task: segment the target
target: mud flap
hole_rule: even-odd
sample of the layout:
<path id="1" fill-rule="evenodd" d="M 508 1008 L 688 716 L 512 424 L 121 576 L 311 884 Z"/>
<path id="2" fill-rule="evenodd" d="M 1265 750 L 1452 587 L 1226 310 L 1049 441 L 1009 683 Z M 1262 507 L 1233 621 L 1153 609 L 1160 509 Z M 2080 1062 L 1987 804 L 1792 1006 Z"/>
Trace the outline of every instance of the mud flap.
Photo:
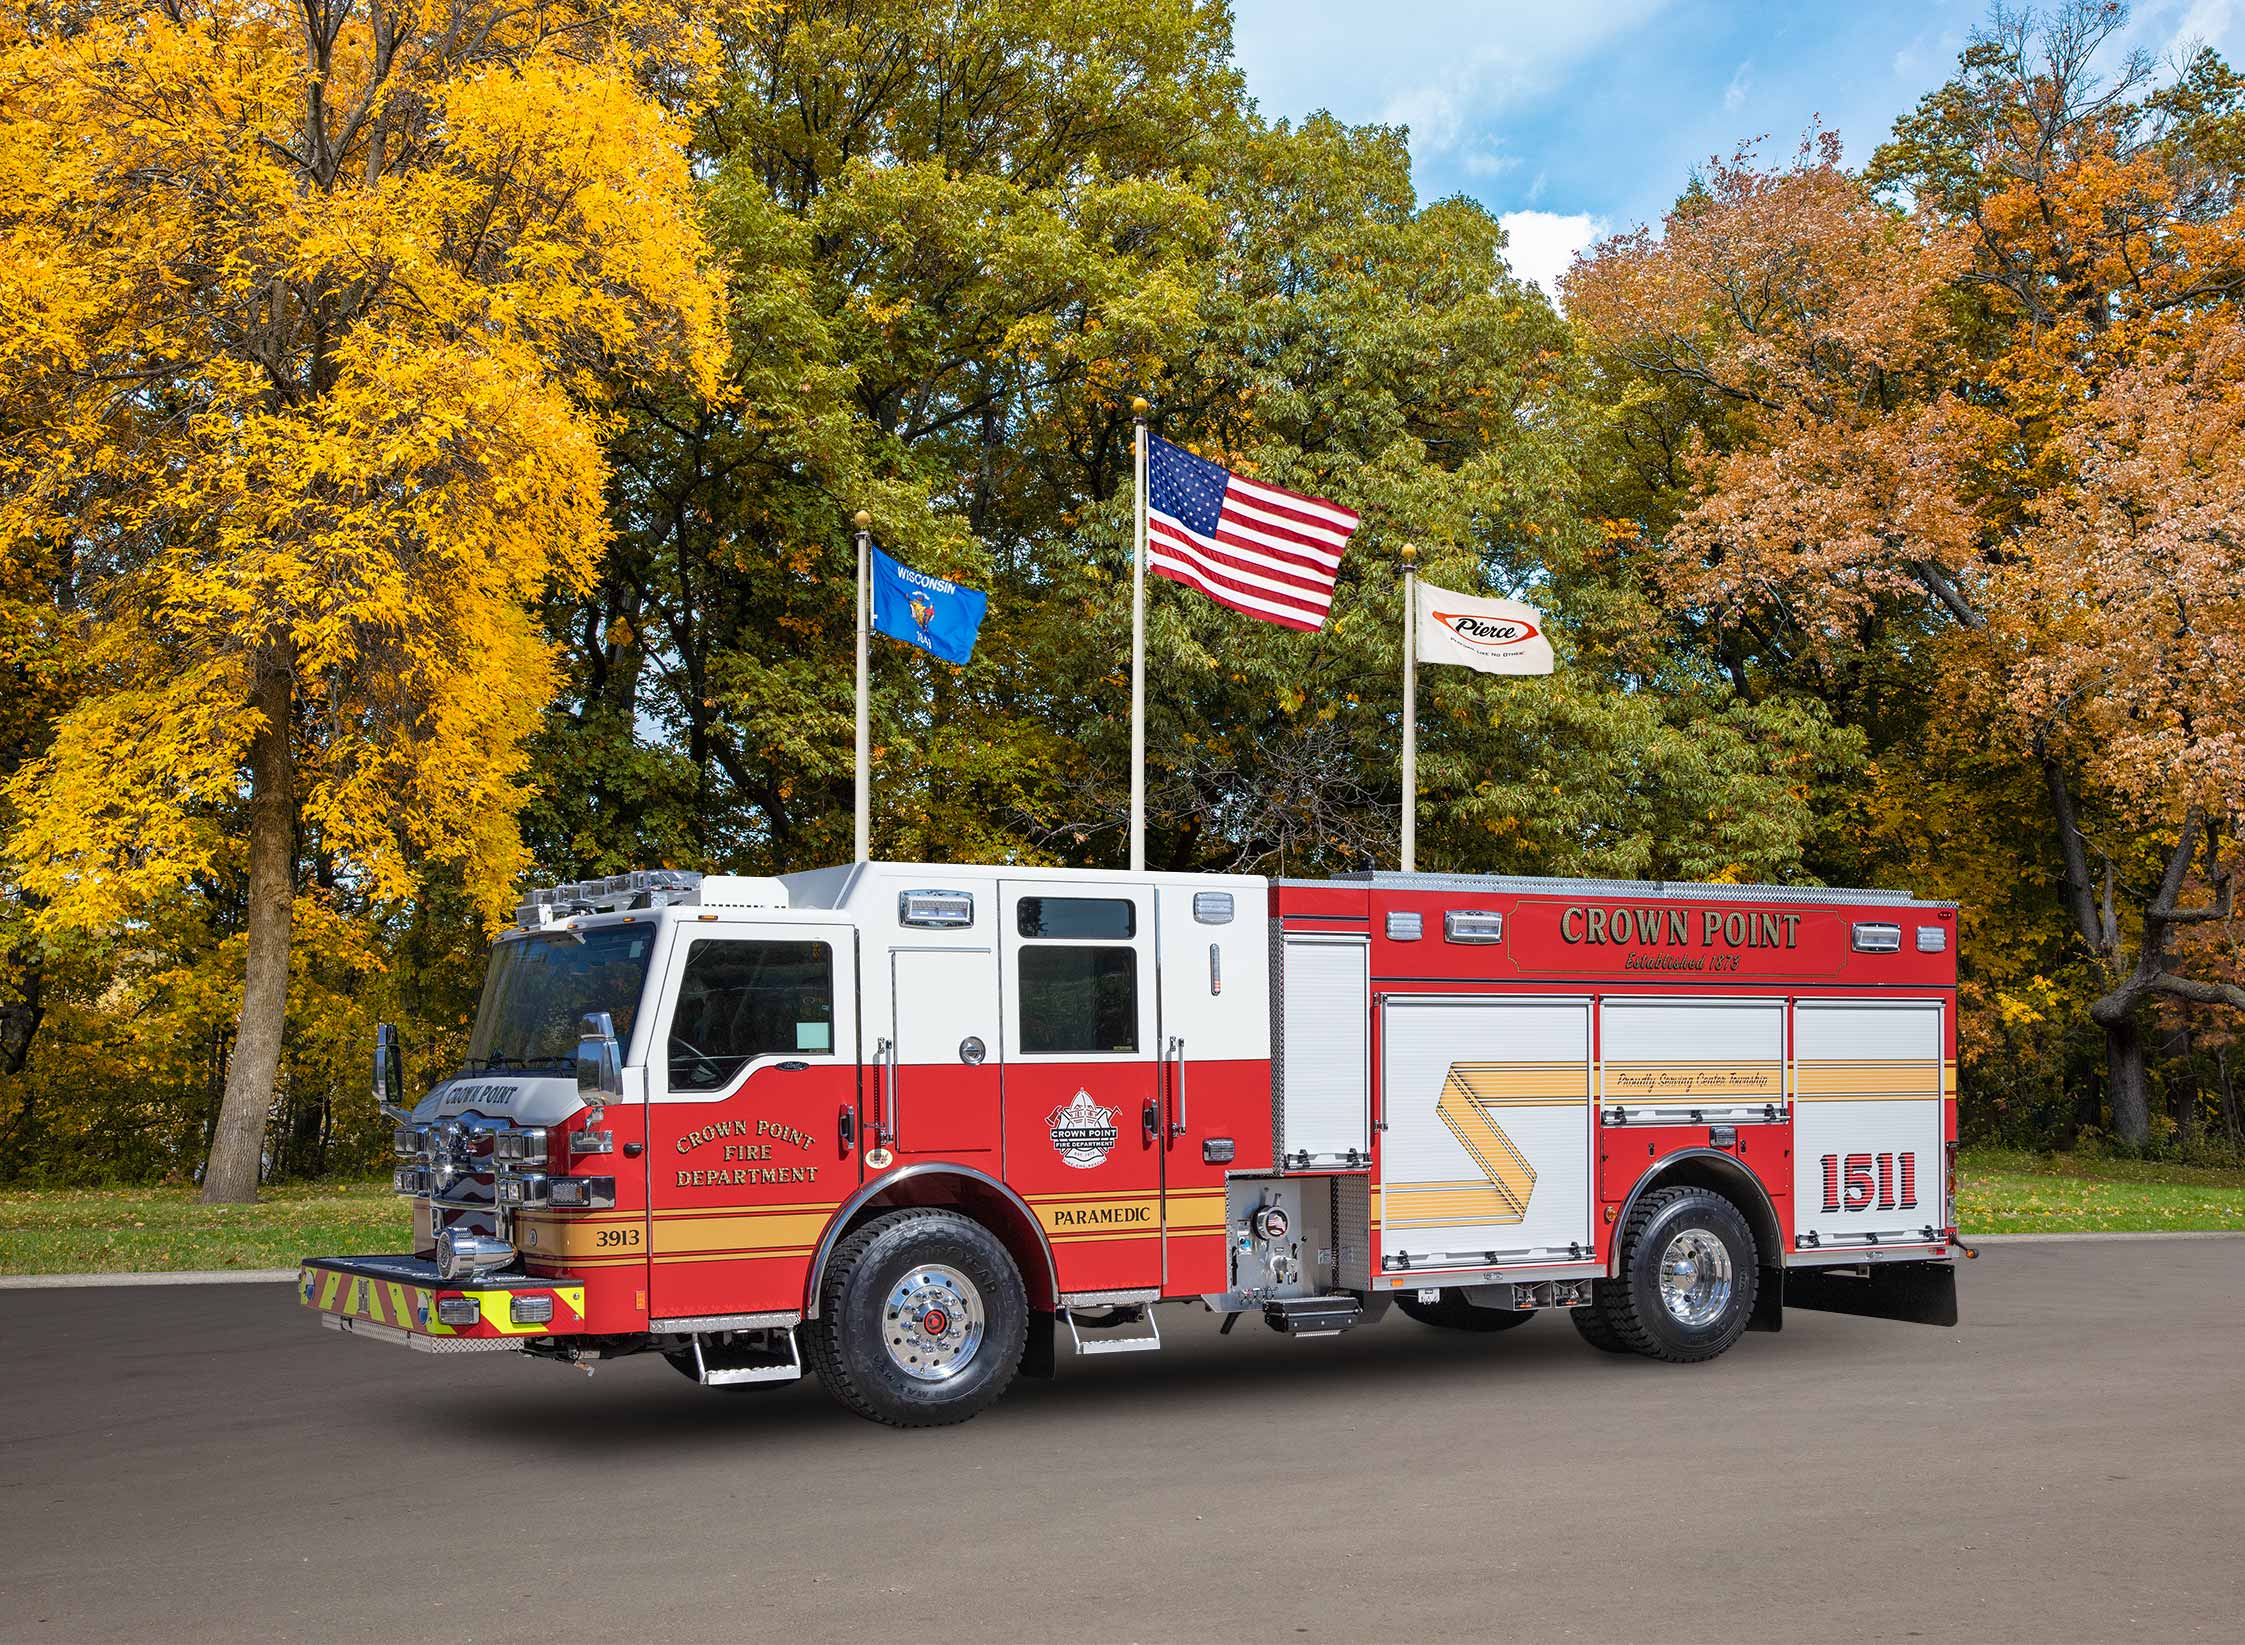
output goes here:
<path id="1" fill-rule="evenodd" d="M 1785 1306 L 1953 1328 L 1959 1321 L 1954 1265 L 1946 1262 L 1903 1262 L 1871 1265 L 1862 1271 L 1825 1268 L 1795 1270 L 1786 1274 L 1783 1299 Z"/>
<path id="2" fill-rule="evenodd" d="M 1025 1343 L 1019 1370 L 1022 1376 L 1048 1380 L 1056 1377 L 1056 1314 L 1032 1309 L 1028 1315 Z"/>
<path id="3" fill-rule="evenodd" d="M 1785 1269 L 1763 1266 L 1759 1271 L 1759 1281 L 1755 1306 L 1746 1327 L 1748 1331 L 1774 1333 L 1782 1330 L 1785 1295 Z"/>

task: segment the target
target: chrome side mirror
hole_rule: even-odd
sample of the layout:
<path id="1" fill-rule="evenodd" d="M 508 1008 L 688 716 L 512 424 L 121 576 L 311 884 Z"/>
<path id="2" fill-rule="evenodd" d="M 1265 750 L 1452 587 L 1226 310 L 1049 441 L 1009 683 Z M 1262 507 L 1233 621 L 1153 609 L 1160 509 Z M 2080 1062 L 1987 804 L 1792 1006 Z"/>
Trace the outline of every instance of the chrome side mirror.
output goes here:
<path id="1" fill-rule="evenodd" d="M 403 1122 L 411 1116 L 404 1102 L 404 1072 L 397 1031 L 393 1024 L 377 1024 L 372 1063 L 372 1094 L 379 1109 L 388 1117 Z"/>
<path id="2" fill-rule="evenodd" d="M 588 1127 L 601 1123 L 607 1103 L 620 1102 L 623 1096 L 621 1050 L 608 1012 L 588 1013 L 581 1019 L 576 1061 L 576 1074 L 579 1096 L 589 1109 L 583 1123 Z"/>

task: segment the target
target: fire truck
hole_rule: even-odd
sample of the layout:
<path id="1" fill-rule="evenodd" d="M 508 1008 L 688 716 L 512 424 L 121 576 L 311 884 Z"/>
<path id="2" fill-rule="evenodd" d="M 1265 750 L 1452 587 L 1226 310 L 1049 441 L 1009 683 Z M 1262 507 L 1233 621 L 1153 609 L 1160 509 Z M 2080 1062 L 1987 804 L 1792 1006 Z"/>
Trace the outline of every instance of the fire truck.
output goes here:
<path id="1" fill-rule="evenodd" d="M 1380 873 L 1324 880 L 871 862 L 769 878 L 642 872 L 539 889 L 495 944 L 464 1065 L 409 1106 L 395 1031 L 377 1032 L 374 1094 L 395 1120 L 396 1190 L 414 1205 L 412 1253 L 306 1259 L 299 1296 L 332 1329 L 437 1353 L 508 1351 L 579 1365 L 650 1351 L 709 1388 L 768 1389 L 813 1371 L 846 1408 L 897 1427 L 959 1422 L 1072 1355 L 1158 1351 L 1164 1308 L 1185 1304 L 1317 1339 L 1401 1313 L 1424 1326 L 1494 1334 L 1559 1309 L 1593 1349 L 1681 1363 L 1707 1361 L 1796 1308 L 1955 1324 L 1955 907 L 1885 891 Z"/>

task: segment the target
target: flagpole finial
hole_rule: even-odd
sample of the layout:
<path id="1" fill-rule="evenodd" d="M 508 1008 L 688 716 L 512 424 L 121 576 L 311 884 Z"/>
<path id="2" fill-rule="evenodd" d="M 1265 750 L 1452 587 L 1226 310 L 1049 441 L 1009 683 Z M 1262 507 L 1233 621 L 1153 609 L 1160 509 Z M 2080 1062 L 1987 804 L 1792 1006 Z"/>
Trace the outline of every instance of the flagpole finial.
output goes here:
<path id="1" fill-rule="evenodd" d="M 1417 550 L 1414 544 L 1407 542 L 1400 546 L 1400 555 L 1407 567 L 1415 561 Z"/>
<path id="2" fill-rule="evenodd" d="M 1136 397 L 1132 403 L 1133 416 L 1139 419 L 1144 419 L 1150 410 L 1150 402 L 1142 397 Z"/>
<path id="3" fill-rule="evenodd" d="M 868 530 L 872 522 L 872 517 L 868 511 L 858 510 L 852 518 L 856 529 L 862 532 Z"/>

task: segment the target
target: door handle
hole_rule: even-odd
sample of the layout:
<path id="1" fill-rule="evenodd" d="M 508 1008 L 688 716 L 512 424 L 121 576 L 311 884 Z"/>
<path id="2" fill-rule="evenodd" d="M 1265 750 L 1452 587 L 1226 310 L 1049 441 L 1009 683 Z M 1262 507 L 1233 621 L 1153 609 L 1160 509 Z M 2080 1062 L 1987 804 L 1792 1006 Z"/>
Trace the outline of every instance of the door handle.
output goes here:
<path id="1" fill-rule="evenodd" d="M 845 1103 L 838 1112 L 837 1125 L 837 1133 L 840 1146 L 846 1150 L 855 1146 L 855 1115 L 853 1109 Z"/>
<path id="2" fill-rule="evenodd" d="M 890 1037 L 877 1040 L 876 1056 L 882 1065 L 883 1106 L 879 1140 L 883 1146 L 895 1148 L 898 1131 L 898 1063 L 896 1042 Z"/>
<path id="3" fill-rule="evenodd" d="M 1185 1084 L 1185 1042 L 1181 1036 L 1171 1038 L 1168 1048 L 1176 1061 L 1171 1075 L 1172 1111 L 1169 1135 L 1173 1140 L 1184 1135 L 1188 1125 L 1187 1102 Z"/>
<path id="4" fill-rule="evenodd" d="M 1149 1095 L 1145 1100 L 1142 1111 L 1142 1139 L 1145 1145 L 1151 1146 L 1155 1140 L 1160 1128 L 1160 1122 L 1157 1098 Z"/>

